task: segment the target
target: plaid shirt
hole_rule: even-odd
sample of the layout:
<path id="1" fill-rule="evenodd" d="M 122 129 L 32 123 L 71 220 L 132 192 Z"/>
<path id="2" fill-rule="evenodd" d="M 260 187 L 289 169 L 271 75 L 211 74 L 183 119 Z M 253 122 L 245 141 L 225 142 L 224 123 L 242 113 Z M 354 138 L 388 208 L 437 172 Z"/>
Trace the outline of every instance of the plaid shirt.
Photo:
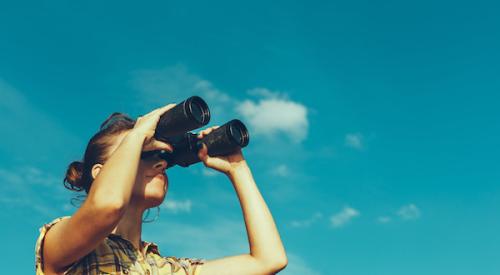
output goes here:
<path id="1" fill-rule="evenodd" d="M 116 234 L 109 234 L 94 250 L 70 266 L 64 273 L 65 274 L 132 274 L 162 275 L 166 274 L 177 275 L 199 275 L 201 271 L 205 259 L 179 258 L 171 256 L 163 257 L 160 254 L 156 244 L 142 241 L 145 253 L 145 258 L 132 244 L 132 243 Z M 65 216 L 56 219 L 40 228 L 40 234 L 37 240 L 35 248 L 35 267 L 37 275 L 43 275 L 43 264 L 41 247 L 45 234 L 52 225 L 65 218 L 69 218 L 69 216 Z"/>

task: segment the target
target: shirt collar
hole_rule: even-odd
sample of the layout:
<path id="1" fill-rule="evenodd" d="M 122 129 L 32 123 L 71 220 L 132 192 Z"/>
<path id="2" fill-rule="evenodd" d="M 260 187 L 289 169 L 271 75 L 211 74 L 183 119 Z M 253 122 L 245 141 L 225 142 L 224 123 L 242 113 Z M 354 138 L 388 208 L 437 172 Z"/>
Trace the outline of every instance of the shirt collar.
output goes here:
<path id="1" fill-rule="evenodd" d="M 142 246 L 144 248 L 142 252 L 145 256 L 148 252 L 151 252 L 160 255 L 158 247 L 154 242 L 149 242 L 141 240 Z M 113 239 L 119 239 L 126 242 L 130 244 L 131 247 L 134 247 L 131 242 L 127 239 L 118 234 L 112 233 L 111 233 L 107 236 Z"/>

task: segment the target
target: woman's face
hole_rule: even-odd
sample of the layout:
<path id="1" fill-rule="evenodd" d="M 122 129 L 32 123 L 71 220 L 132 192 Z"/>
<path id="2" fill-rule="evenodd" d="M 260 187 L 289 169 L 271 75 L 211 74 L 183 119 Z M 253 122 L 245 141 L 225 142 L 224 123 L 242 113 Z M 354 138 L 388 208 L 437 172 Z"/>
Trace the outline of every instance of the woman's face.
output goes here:
<path id="1" fill-rule="evenodd" d="M 137 176 L 132 195 L 132 200 L 137 200 L 144 203 L 147 208 L 159 206 L 162 203 L 168 190 L 168 178 L 166 172 L 167 162 L 155 156 L 148 159 L 140 160 Z"/>
<path id="2" fill-rule="evenodd" d="M 136 179 L 132 193 L 131 203 L 136 203 L 145 207 L 145 208 L 156 207 L 162 203 L 167 193 L 168 187 L 168 178 L 165 171 L 166 171 L 167 163 L 166 161 L 155 156 L 147 159 L 141 159 L 139 163 Z M 128 132 L 124 132 L 118 136 L 112 148 L 110 148 L 112 153 L 116 149 Z"/>

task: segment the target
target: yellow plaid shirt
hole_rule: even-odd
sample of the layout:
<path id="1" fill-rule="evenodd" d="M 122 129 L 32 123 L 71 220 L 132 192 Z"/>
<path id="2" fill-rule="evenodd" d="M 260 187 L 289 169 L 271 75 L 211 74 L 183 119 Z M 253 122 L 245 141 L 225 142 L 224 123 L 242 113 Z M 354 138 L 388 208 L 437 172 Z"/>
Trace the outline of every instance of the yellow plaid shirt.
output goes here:
<path id="1" fill-rule="evenodd" d="M 205 259 L 182 258 L 172 257 L 174 256 L 162 257 L 156 244 L 142 241 L 145 252 L 145 257 L 127 240 L 116 234 L 109 234 L 94 250 L 70 266 L 63 274 L 136 274 L 159 275 L 169 274 L 176 275 L 199 275 L 201 271 Z M 51 222 L 44 225 L 40 228 L 40 234 L 37 240 L 35 248 L 35 267 L 37 275 L 43 275 L 42 244 L 46 233 L 52 225 L 65 218 L 69 218 L 69 216 L 65 216 L 56 219 Z"/>

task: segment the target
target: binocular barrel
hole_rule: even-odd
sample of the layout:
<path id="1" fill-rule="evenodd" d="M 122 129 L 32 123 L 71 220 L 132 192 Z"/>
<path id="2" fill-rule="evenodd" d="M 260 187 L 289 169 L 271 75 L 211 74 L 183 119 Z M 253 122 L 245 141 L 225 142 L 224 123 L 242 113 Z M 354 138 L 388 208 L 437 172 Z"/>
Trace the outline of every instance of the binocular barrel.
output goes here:
<path id="1" fill-rule="evenodd" d="M 210 111 L 205 101 L 201 98 L 197 96 L 192 96 L 177 105 L 163 114 L 160 118 L 156 128 L 154 138 L 161 141 L 170 142 L 170 138 L 181 135 L 187 132 L 206 125 L 210 120 Z"/>
<path id="2" fill-rule="evenodd" d="M 249 134 L 245 125 L 239 120 L 235 119 L 230 121 L 216 129 L 202 139 L 198 139 L 197 135 L 190 132 L 189 131 L 199 128 L 208 124 L 210 120 L 210 111 L 208 106 L 204 100 L 197 96 L 192 96 L 178 104 L 174 107 L 161 115 L 155 130 L 154 138 L 172 145 L 174 149 L 173 153 L 162 151 L 157 151 L 143 152 L 140 157 L 147 157 L 151 155 L 156 155 L 168 162 L 168 168 L 176 165 L 187 167 L 190 165 L 201 161 L 198 157 L 198 152 L 202 147 L 202 143 L 207 146 L 209 156 L 220 156 L 230 154 L 234 152 L 238 149 L 247 146 L 249 142 Z"/>
<path id="3" fill-rule="evenodd" d="M 198 156 L 198 151 L 202 148 L 202 144 L 207 145 L 208 155 L 211 156 L 220 156 L 230 154 L 241 148 L 246 147 L 249 142 L 249 133 L 245 125 L 240 120 L 234 119 L 214 130 L 202 139 L 198 139 L 197 135 L 192 133 L 186 133 L 181 136 L 170 139 L 171 143 L 174 148 L 173 153 L 163 152 L 160 157 L 164 158 L 168 163 L 168 167 L 171 167 L 175 165 L 186 167 L 201 161 Z"/>

